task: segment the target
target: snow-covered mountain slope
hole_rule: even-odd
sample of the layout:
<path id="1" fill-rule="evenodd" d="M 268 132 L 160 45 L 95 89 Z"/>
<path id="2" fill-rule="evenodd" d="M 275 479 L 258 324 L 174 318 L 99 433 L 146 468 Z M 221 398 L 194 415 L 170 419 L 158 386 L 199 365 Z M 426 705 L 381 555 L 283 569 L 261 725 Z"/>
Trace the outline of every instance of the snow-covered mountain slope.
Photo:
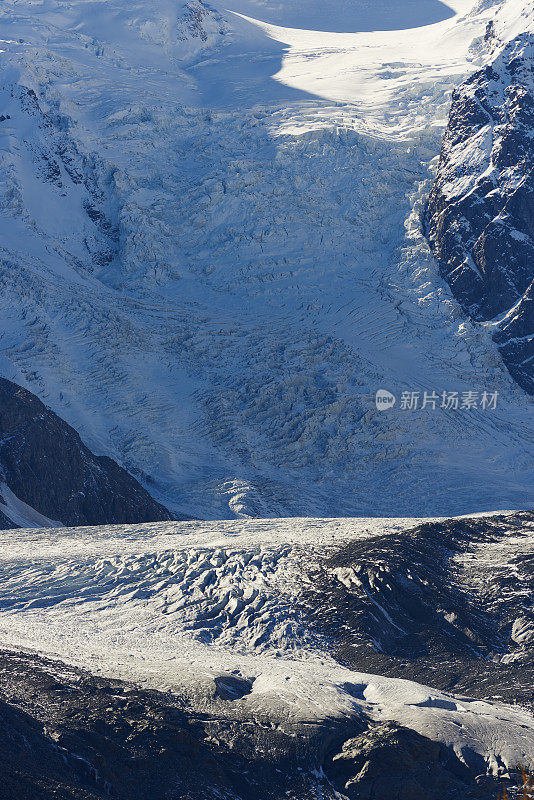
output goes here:
<path id="1" fill-rule="evenodd" d="M 411 0 L 403 23 L 389 1 L 342 6 L 309 1 L 294 9 L 292 4 L 235 3 L 229 11 L 200 4 L 44 1 L 6 0 L 2 5 L 1 212 L 1 364 L 3 375 L 30 389 L 76 429 L 94 452 L 110 455 L 135 474 L 149 476 L 154 495 L 176 513 L 194 516 L 459 513 L 498 507 L 526 508 L 532 481 L 531 405 L 509 376 L 488 331 L 468 321 L 440 277 L 421 230 L 420 218 L 453 87 L 489 57 L 484 39 L 487 24 L 497 13 L 508 27 L 531 24 L 530 10 L 519 15 L 517 1 L 474 5 L 470 0 Z M 401 410 L 401 392 L 500 392 L 496 410 Z M 394 392 L 400 400 L 390 412 L 377 411 L 373 398 L 380 387 Z"/>
<path id="2" fill-rule="evenodd" d="M 522 33 L 506 45 L 493 62 L 467 80 L 455 93 L 437 175 L 429 201 L 428 214 L 428 230 L 429 238 L 442 272 L 462 305 L 475 319 L 489 321 L 502 355 L 511 373 L 525 390 L 534 393 L 534 150 L 534 34 Z M 499 40 L 492 25 L 488 30 L 487 39 L 498 51 Z"/>
<path id="3" fill-rule="evenodd" d="M 184 709 L 213 721 L 215 738 L 234 742 L 238 754 L 247 745 L 247 725 L 237 738 L 235 726 L 246 719 L 255 748 L 274 755 L 287 739 L 295 760 L 306 759 L 307 770 L 319 770 L 332 743 L 357 732 L 362 720 L 395 723 L 450 747 L 472 775 L 502 775 L 519 763 L 530 766 L 534 747 L 534 717 L 522 707 L 503 704 L 493 697 L 496 688 L 480 680 L 474 696 L 456 695 L 410 680 L 378 675 L 339 665 L 329 653 L 334 640 L 310 620 L 304 600 L 312 590 L 325 592 L 326 584 L 316 578 L 327 568 L 346 585 L 347 577 L 333 560 L 353 549 L 382 545 L 384 567 L 389 559 L 393 569 L 400 539 L 417 520 L 340 519 L 336 520 L 283 520 L 171 523 L 112 527 L 12 531 L 0 540 L 0 639 L 5 649 L 29 649 L 105 676 L 126 679 L 145 687 L 164 689 L 180 697 Z M 506 516 L 432 523 L 443 531 L 473 544 L 486 534 L 500 550 L 503 573 L 505 547 L 521 538 L 525 557 L 532 559 L 533 531 L 527 516 Z M 398 606 L 377 579 L 372 581 L 367 595 L 374 604 L 378 640 L 385 621 L 395 628 L 410 618 L 407 608 L 402 621 Z M 414 565 L 412 594 L 419 579 L 432 581 L 437 567 L 422 562 Z M 352 586 L 352 600 L 335 603 L 335 612 L 342 614 L 359 602 L 363 581 Z M 476 568 L 470 578 L 472 591 L 484 596 L 485 587 Z M 516 601 L 528 604 L 531 589 L 518 580 Z M 443 610 L 451 612 L 450 627 L 466 624 L 460 613 L 455 624 L 451 607 Z M 457 654 L 459 672 L 467 665 L 460 647 Z M 467 550 L 463 565 L 465 576 L 471 569 Z M 506 686 L 508 674 L 504 659 L 501 678 Z M 411 657 L 405 649 L 398 660 L 408 662 Z M 392 555 L 387 555 L 387 537 L 392 539 Z M 436 681 L 441 679 L 439 663 L 434 665 Z M 488 656 L 482 647 L 479 654 L 482 665 Z M 516 623 L 513 634 L 517 643 L 519 627 Z M 411 541 L 417 545 L 417 529 Z"/>

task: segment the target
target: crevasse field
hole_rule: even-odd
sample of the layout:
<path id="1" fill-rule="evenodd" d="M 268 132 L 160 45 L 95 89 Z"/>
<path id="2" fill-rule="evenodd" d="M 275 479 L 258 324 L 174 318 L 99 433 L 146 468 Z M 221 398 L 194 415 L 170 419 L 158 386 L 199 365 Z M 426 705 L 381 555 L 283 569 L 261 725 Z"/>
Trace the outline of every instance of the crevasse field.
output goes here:
<path id="1" fill-rule="evenodd" d="M 437 162 L 453 89 L 489 58 L 483 41 L 490 18 L 501 43 L 534 26 L 534 0 L 236 0 L 208 5 L 198 0 L 4 0 L 0 5 L 0 174 L 0 373 L 33 392 L 76 429 L 93 452 L 116 458 L 177 516 L 204 520 L 85 528 L 29 528 L 52 522 L 4 491 L 10 519 L 24 526 L 0 537 L 0 645 L 7 650 L 36 653 L 102 675 L 186 697 L 189 711 L 294 737 L 318 721 L 391 720 L 452 747 L 457 758 L 497 777 L 520 763 L 534 769 L 534 717 L 488 690 L 489 701 L 456 695 L 412 681 L 357 672 L 337 661 L 322 629 L 307 624 L 302 599 L 319 575 L 357 589 L 381 626 L 404 632 L 349 567 L 329 568 L 328 556 L 345 544 L 407 531 L 426 518 L 528 508 L 534 478 L 532 402 L 507 373 L 487 326 L 469 323 L 440 276 L 423 234 L 423 209 Z M 490 619 L 503 598 L 516 608 L 528 594 L 533 535 L 531 520 L 503 517 L 486 541 L 477 529 L 450 560 L 455 570 L 448 594 L 480 598 L 491 575 Z M 374 401 L 378 389 L 394 392 L 498 392 L 496 409 L 379 410 Z M 480 662 L 526 664 L 534 623 L 524 608 L 508 626 L 516 637 L 500 661 L 498 631 L 484 630 L 473 651 Z M 465 633 L 444 599 L 437 625 L 440 635 Z M 213 689 L 218 680 L 242 688 L 227 704 Z"/>
<path id="2" fill-rule="evenodd" d="M 467 322 L 437 271 L 422 233 L 421 215 L 455 84 L 485 62 L 481 36 L 499 4 L 496 30 L 503 41 L 534 24 L 532 3 L 419 0 L 342 2 L 237 0 L 229 4 L 105 1 L 5 0 L 0 8 L 3 123 L 0 128 L 0 167 L 4 177 L 0 205 L 1 364 L 3 374 L 33 391 L 77 429 L 93 451 L 114 456 L 177 514 L 211 519 L 241 517 L 452 514 L 526 506 L 532 479 L 531 403 L 508 374 L 486 329 Z M 377 411 L 373 396 L 380 387 L 392 391 L 498 391 L 497 410 Z M 38 89 L 41 106 L 24 87 Z"/>
<path id="3" fill-rule="evenodd" d="M 452 748 L 467 764 L 477 758 L 495 775 L 518 764 L 534 766 L 534 717 L 521 707 L 451 695 L 411 681 L 366 674 L 345 668 L 328 655 L 327 643 L 307 628 L 298 597 L 313 582 L 314 566 L 345 543 L 402 531 L 420 520 L 374 518 L 354 520 L 243 520 L 214 523 L 189 522 L 83 528 L 14 531 L 0 545 L 0 568 L 2 573 L 0 635 L 3 647 L 33 651 L 103 674 L 187 697 L 193 709 L 243 723 L 290 731 L 330 720 L 357 720 L 363 712 L 372 721 L 392 720 Z M 480 574 L 486 578 L 505 555 L 501 543 L 476 553 Z M 215 682 L 244 683 L 247 687 L 221 709 L 212 695 Z M 532 526 L 519 537 L 526 552 L 532 552 Z M 378 620 L 389 613 L 376 602 Z M 339 582 L 351 578 L 337 570 Z"/>

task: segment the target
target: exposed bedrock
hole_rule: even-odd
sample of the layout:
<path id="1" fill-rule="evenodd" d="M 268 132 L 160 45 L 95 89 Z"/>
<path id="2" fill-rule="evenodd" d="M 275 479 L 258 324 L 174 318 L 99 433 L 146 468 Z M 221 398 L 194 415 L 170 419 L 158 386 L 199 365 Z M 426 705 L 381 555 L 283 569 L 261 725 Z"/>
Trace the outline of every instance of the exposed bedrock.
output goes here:
<path id="1" fill-rule="evenodd" d="M 374 724 L 362 717 L 360 721 L 333 720 L 327 725 L 285 729 L 258 718 L 232 722 L 224 710 L 224 700 L 209 711 L 195 707 L 193 699 L 151 691 L 143 691 L 123 682 L 105 680 L 56 662 L 29 655 L 0 652 L 0 685 L 2 689 L 0 759 L 1 772 L 0 795 L 1 800 L 90 800 L 109 797 L 121 800 L 332 800 L 344 797 L 348 800 L 425 800 L 484 799 L 497 793 L 493 779 L 481 779 L 459 761 L 450 748 L 393 723 Z"/>
<path id="2" fill-rule="evenodd" d="M 10 381 L 0 378 L 0 474 L 3 482 L 18 499 L 49 519 L 61 521 L 66 526 L 145 522 L 173 519 L 171 513 L 153 499 L 140 483 L 108 456 L 95 456 L 83 443 L 76 431 L 48 408 L 33 394 Z M 0 491 L 0 527 L 17 527 L 10 514 L 11 503 L 3 501 Z"/>
<path id="3" fill-rule="evenodd" d="M 426 223 L 428 239 L 441 271 L 464 310 L 475 320 L 489 323 L 495 341 L 512 376 L 528 393 L 534 393 L 534 307 L 533 300 L 534 260 L 534 35 L 522 34 L 506 46 L 491 65 L 475 73 L 454 92 L 448 125 L 444 139 L 436 178 L 429 198 Z"/>
<path id="4" fill-rule="evenodd" d="M 322 632 L 335 659 L 355 670 L 413 680 L 442 690 L 495 701 L 518 702 L 531 708 L 534 674 L 534 513 L 523 512 L 513 515 L 429 522 L 402 532 L 356 540 L 338 550 L 319 566 L 311 588 L 302 594 L 315 630 Z"/>

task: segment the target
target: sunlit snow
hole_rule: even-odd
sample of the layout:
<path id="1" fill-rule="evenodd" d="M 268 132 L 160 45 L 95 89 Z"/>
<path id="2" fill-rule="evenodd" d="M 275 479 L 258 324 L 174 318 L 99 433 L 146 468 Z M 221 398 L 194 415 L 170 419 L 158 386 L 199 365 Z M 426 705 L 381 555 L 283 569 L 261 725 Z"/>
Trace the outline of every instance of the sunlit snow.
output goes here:
<path id="1" fill-rule="evenodd" d="M 502 39 L 532 23 L 532 8 L 516 1 L 474 4 L 471 0 L 409 0 L 402 18 L 389 0 L 336 6 L 313 1 L 284 5 L 253 1 L 213 7 L 200 3 L 95 1 L 7 0 L 1 6 L 3 75 L 0 162 L 4 185 L 0 206 L 3 375 L 27 386 L 73 426 L 95 452 L 114 456 L 175 512 L 200 517 L 367 514 L 442 514 L 527 505 L 532 479 L 531 404 L 509 376 L 487 331 L 466 322 L 439 275 L 422 234 L 420 218 L 454 85 L 488 58 L 482 36 L 497 10 Z M 373 397 L 380 387 L 391 391 L 499 391 L 496 411 L 378 412 Z"/>
<path id="2" fill-rule="evenodd" d="M 400 531 L 418 522 L 404 519 L 288 519 L 199 523 L 157 523 L 148 525 L 13 531 L 0 541 L 0 637 L 3 646 L 30 649 L 99 672 L 194 698 L 195 708 L 211 709 L 216 680 L 237 676 L 249 682 L 250 692 L 232 702 L 232 714 L 251 716 L 261 713 L 274 721 L 284 719 L 299 723 L 366 713 L 375 720 L 393 720 L 453 746 L 460 759 L 478 752 L 491 770 L 499 764 L 529 764 L 534 750 L 534 718 L 524 710 L 464 697 L 459 698 L 410 681 L 357 673 L 338 665 L 327 654 L 323 643 L 300 623 L 298 597 L 319 559 L 349 540 Z"/>

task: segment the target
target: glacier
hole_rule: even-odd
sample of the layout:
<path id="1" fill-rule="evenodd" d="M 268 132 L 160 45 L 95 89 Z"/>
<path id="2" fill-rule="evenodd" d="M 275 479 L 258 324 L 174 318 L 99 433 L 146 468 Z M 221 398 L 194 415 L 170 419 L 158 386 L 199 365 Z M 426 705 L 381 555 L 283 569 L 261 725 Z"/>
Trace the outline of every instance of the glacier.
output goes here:
<path id="1" fill-rule="evenodd" d="M 335 764 L 359 771 L 350 749 L 370 747 L 376 764 L 393 736 L 397 761 L 410 742 L 420 749 L 419 770 L 442 769 L 427 796 L 441 798 L 453 775 L 466 788 L 461 800 L 495 794 L 501 781 L 516 780 L 518 765 L 534 770 L 534 722 L 531 695 L 534 635 L 531 495 L 534 475 L 532 399 L 512 380 L 488 326 L 468 318 L 444 281 L 425 237 L 424 220 L 455 87 L 484 67 L 520 33 L 534 33 L 534 0 L 294 0 L 214 0 L 2 0 L 0 15 L 0 375 L 29 390 L 79 433 L 86 447 L 123 465 L 177 521 L 66 528 L 61 514 L 41 514 L 0 481 L 0 513 L 22 527 L 0 536 L 0 676 L 2 684 L 0 759 L 19 770 L 33 791 L 42 780 L 75 782 L 70 797 L 118 791 L 133 799 L 169 768 L 153 797 L 241 800 L 359 797 L 366 789 L 364 770 L 341 780 Z M 472 394 L 498 397 L 495 407 L 403 408 L 402 395 Z M 394 406 L 377 408 L 377 391 L 396 395 Z M 386 759 L 378 769 L 384 781 L 395 781 Z"/>
<path id="2" fill-rule="evenodd" d="M 41 2 L 6 0 L 0 10 L 2 29 L 0 260 L 2 375 L 31 390 L 78 431 L 91 450 L 114 457 L 175 514 L 203 518 L 358 515 L 419 516 L 527 507 L 532 483 L 532 403 L 510 378 L 486 329 L 467 320 L 439 274 L 420 225 L 454 86 L 488 59 L 483 33 L 492 19 L 503 41 L 534 24 L 533 3 L 411 0 L 402 21 L 389 2 L 335 8 L 311 1 L 289 10 L 259 0 L 214 7 L 201 3 Z M 496 410 L 376 410 L 374 396 L 378 388 L 393 391 L 498 391 Z"/>
<path id="3" fill-rule="evenodd" d="M 392 721 L 450 747 L 463 764 L 498 777 L 521 764 L 531 769 L 534 749 L 534 719 L 527 707 L 446 692 L 411 680 L 365 673 L 345 667 L 328 654 L 328 641 L 303 617 L 299 599 L 313 581 L 315 567 L 344 545 L 402 533 L 418 522 L 406 519 L 289 519 L 271 520 L 232 520 L 216 522 L 171 522 L 62 529 L 22 529 L 11 532 L 0 541 L 0 636 L 3 648 L 46 657 L 60 676 L 66 664 L 89 670 L 94 675 L 175 695 L 189 713 L 206 715 L 219 725 L 217 737 L 232 740 L 232 724 L 258 725 L 274 759 L 277 735 L 306 742 L 322 726 L 322 750 L 330 742 L 323 726 L 336 722 L 339 736 L 345 726 L 355 728 L 363 715 L 374 722 Z M 532 553 L 533 525 L 526 520 L 514 534 L 523 540 L 523 551 Z M 505 548 L 515 525 L 510 515 L 495 520 L 504 526 Z"/>

